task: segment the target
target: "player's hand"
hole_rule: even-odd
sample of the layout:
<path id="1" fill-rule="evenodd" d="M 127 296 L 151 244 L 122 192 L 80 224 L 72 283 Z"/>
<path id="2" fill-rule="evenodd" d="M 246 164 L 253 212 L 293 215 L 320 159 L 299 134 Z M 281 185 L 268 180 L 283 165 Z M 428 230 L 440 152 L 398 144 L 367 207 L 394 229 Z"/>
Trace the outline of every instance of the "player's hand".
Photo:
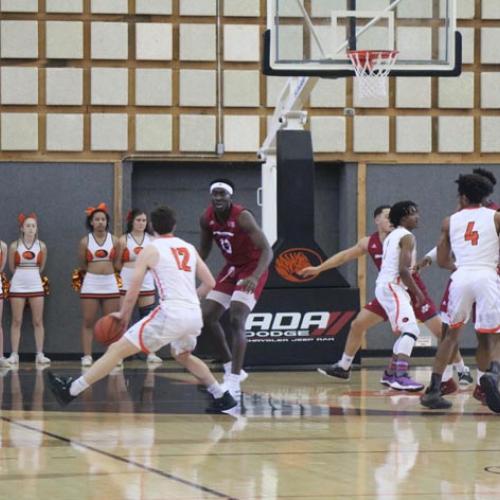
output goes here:
<path id="1" fill-rule="evenodd" d="M 256 288 L 258 283 L 258 279 L 253 276 L 248 276 L 248 277 L 238 280 L 237 285 L 237 286 L 242 288 L 245 292 L 249 293 L 253 293 L 254 292 Z"/>
<path id="2" fill-rule="evenodd" d="M 316 277 L 320 272 L 319 267 L 317 266 L 308 266 L 298 271 L 297 274 L 303 278 L 305 278 Z"/>
<path id="3" fill-rule="evenodd" d="M 412 270 L 414 272 L 418 272 L 427 267 L 431 266 L 432 265 L 432 261 L 429 256 L 425 256 L 425 257 L 416 263 Z"/>
<path id="4" fill-rule="evenodd" d="M 121 311 L 117 311 L 117 312 L 110 313 L 110 316 L 116 318 L 122 328 L 124 329 L 127 327 L 130 318 Z"/>

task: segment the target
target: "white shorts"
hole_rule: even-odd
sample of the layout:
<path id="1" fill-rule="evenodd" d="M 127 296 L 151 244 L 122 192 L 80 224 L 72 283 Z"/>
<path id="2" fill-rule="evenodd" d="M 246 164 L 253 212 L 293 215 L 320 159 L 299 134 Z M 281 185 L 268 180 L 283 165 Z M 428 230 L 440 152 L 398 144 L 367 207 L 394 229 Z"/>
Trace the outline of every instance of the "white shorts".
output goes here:
<path id="1" fill-rule="evenodd" d="M 411 333 L 418 336 L 420 332 L 412 305 L 410 296 L 405 288 L 398 284 L 391 282 L 377 285 L 375 292 L 376 298 L 384 309 L 389 319 L 392 329 L 394 333 Z"/>
<path id="2" fill-rule="evenodd" d="M 42 297 L 44 296 L 44 291 L 40 274 L 40 270 L 38 267 L 34 268 L 27 268 L 17 267 L 10 283 L 9 297 Z"/>
<path id="3" fill-rule="evenodd" d="M 148 271 L 145 275 L 140 291 L 139 296 L 155 296 L 155 285 L 154 280 L 152 274 Z M 130 287 L 130 285 L 134 271 L 134 268 L 127 267 L 123 267 L 120 274 L 122 281 L 122 286 L 120 291 L 123 296 Z"/>
<path id="4" fill-rule="evenodd" d="M 495 269 L 470 269 L 461 268 L 454 272 L 451 277 L 448 301 L 448 315 L 450 328 L 458 328 L 469 321 L 474 302 L 475 304 L 475 330 L 480 333 L 500 333 L 500 278 Z"/>
<path id="5" fill-rule="evenodd" d="M 165 345 L 170 344 L 172 352 L 175 355 L 193 351 L 196 346 L 196 340 L 200 333 L 203 325 L 201 310 L 200 308 L 191 308 L 175 307 L 170 304 L 164 304 L 165 309 L 161 306 L 156 307 L 150 314 L 136 323 L 125 332 L 124 337 L 137 347 L 146 353 L 155 352 Z M 167 306 L 171 309 L 167 311 Z"/>
<path id="6" fill-rule="evenodd" d="M 84 277 L 82 286 L 80 292 L 80 298 L 85 299 L 89 298 L 94 299 L 119 298 L 120 294 L 117 281 L 114 274 L 95 274 L 87 272 Z"/>
<path id="7" fill-rule="evenodd" d="M 235 291 L 231 295 L 215 290 L 213 290 L 207 294 L 206 299 L 212 300 L 222 305 L 224 309 L 228 309 L 232 301 L 242 302 L 252 311 L 256 304 L 257 300 L 254 294 L 241 291 Z"/>

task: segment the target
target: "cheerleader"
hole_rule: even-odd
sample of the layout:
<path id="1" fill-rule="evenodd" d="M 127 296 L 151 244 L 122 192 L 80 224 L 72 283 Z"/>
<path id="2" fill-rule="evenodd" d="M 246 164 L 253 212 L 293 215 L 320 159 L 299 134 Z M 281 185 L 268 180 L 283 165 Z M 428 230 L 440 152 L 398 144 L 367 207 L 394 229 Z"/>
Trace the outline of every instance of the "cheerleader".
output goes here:
<path id="1" fill-rule="evenodd" d="M 120 293 L 124 297 L 132 279 L 136 259 L 142 249 L 152 241 L 152 237 L 148 231 L 148 219 L 146 213 L 138 209 L 132 209 L 127 216 L 127 224 L 126 233 L 119 240 L 121 252 L 121 260 L 120 258 L 122 285 Z M 153 311 L 155 302 L 155 287 L 154 280 L 150 272 L 146 272 L 137 303 L 140 317 L 142 319 Z M 162 359 L 153 353 L 149 353 L 147 357 L 147 363 L 162 363 Z"/>
<path id="2" fill-rule="evenodd" d="M 21 214 L 17 217 L 20 225 L 21 237 L 9 246 L 9 268 L 13 274 L 10 286 L 9 295 L 12 313 L 11 336 L 12 353 L 8 359 L 9 365 L 16 366 L 19 362 L 19 347 L 23 317 L 26 301 L 28 301 L 31 311 L 37 352 L 36 359 L 37 364 L 50 364 L 50 359 L 43 354 L 44 335 L 43 314 L 45 294 L 41 274 L 45 266 L 47 257 L 47 249 L 45 244 L 37 238 L 37 215 L 32 213 L 27 216 Z"/>
<path id="3" fill-rule="evenodd" d="M 3 303 L 4 299 L 3 288 L 3 277 L 0 273 L 0 364 L 0 368 L 5 368 L 10 367 L 10 364 L 4 356 L 3 329 L 2 323 L 3 313 Z M 0 272 L 3 273 L 7 260 L 8 252 L 6 243 L 0 240 Z"/>
<path id="4" fill-rule="evenodd" d="M 101 203 L 96 207 L 91 207 L 86 210 L 86 223 L 89 233 L 81 239 L 79 247 L 79 265 L 81 270 L 85 272 L 80 292 L 81 305 L 83 317 L 81 336 L 83 355 L 81 362 L 82 366 L 87 367 L 93 364 L 92 351 L 93 329 L 101 305 L 103 315 L 119 310 L 120 300 L 120 294 L 117 280 L 115 274 L 115 267 L 118 263 L 118 240 L 108 231 L 110 218 L 105 204 Z"/>

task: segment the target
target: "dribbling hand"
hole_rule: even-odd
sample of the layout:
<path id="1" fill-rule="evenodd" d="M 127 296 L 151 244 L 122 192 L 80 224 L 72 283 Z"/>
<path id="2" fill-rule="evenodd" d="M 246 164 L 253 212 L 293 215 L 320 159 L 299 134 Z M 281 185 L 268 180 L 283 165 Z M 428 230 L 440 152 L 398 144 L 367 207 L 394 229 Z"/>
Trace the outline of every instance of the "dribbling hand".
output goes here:
<path id="1" fill-rule="evenodd" d="M 109 314 L 111 316 L 117 319 L 120 324 L 120 326 L 124 329 L 128 326 L 129 320 L 129 318 L 126 318 L 124 314 L 120 311 L 115 312 Z"/>

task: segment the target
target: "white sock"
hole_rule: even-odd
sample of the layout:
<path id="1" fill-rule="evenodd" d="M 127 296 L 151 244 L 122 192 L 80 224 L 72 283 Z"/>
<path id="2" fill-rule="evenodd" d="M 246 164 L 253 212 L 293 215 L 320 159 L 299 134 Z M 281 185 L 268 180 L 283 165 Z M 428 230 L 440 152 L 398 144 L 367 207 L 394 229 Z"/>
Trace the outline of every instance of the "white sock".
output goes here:
<path id="1" fill-rule="evenodd" d="M 462 373 L 464 372 L 466 367 L 465 366 L 463 359 L 460 360 L 462 361 L 453 364 L 453 365 L 457 371 L 457 372 Z"/>
<path id="2" fill-rule="evenodd" d="M 70 391 L 69 391 L 72 396 L 76 396 L 78 395 L 89 387 L 89 385 L 85 380 L 83 376 L 82 376 L 77 379 L 77 380 L 73 381 L 70 387 Z"/>
<path id="3" fill-rule="evenodd" d="M 230 361 L 228 362 L 223 364 L 224 371 L 227 375 L 231 373 L 232 365 L 232 361 Z"/>
<path id="4" fill-rule="evenodd" d="M 479 386 L 480 379 L 484 374 L 486 372 L 483 372 L 478 369 L 477 368 L 477 373 L 476 382 Z"/>
<path id="5" fill-rule="evenodd" d="M 240 387 L 240 375 L 231 373 L 232 374 L 229 374 L 226 380 L 229 387 L 237 389 L 241 388 Z"/>
<path id="6" fill-rule="evenodd" d="M 221 397 L 224 393 L 224 391 L 220 384 L 216 382 L 211 385 L 207 387 L 207 391 L 215 398 L 217 399 Z"/>
<path id="7" fill-rule="evenodd" d="M 338 363 L 338 364 L 341 368 L 345 370 L 349 370 L 352 364 L 354 358 L 353 356 L 349 356 L 344 353 L 343 354 L 341 359 Z"/>
<path id="8" fill-rule="evenodd" d="M 442 377 L 443 382 L 445 382 L 449 380 L 453 377 L 453 365 L 450 364 L 446 366 L 446 367 Z"/>

